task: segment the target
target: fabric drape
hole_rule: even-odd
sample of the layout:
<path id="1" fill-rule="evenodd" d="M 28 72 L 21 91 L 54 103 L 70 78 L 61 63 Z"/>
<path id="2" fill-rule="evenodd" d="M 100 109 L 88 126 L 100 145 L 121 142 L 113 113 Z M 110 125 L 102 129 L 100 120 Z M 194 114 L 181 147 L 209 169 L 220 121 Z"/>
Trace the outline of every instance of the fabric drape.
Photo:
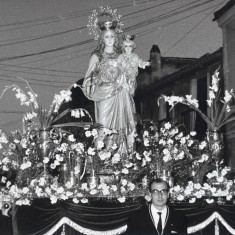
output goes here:
<path id="1" fill-rule="evenodd" d="M 13 221 L 13 225 L 15 234 L 24 235 L 40 235 L 44 234 L 57 224 L 62 218 L 66 217 L 82 227 L 96 231 L 106 231 L 116 229 L 126 224 L 128 216 L 142 207 L 146 202 L 141 198 L 139 201 L 133 202 L 120 203 L 112 201 L 97 200 L 93 201 L 88 204 L 76 204 L 71 201 L 73 200 L 59 201 L 55 204 L 51 204 L 50 199 L 35 199 L 31 206 L 17 206 L 14 212 L 15 214 Z M 209 204 L 201 202 L 191 204 L 186 202 L 181 203 L 171 203 L 172 206 L 186 215 L 188 227 L 197 225 L 207 220 L 214 212 L 218 212 L 223 219 L 235 230 L 235 205 L 226 203 L 222 205 L 216 204 Z M 192 234 L 199 235 L 209 235 L 214 234 L 214 222 L 211 222 L 207 227 Z M 83 234 L 66 224 L 65 227 L 66 235 L 78 235 Z M 231 234 L 223 225 L 220 221 L 218 221 L 220 234 L 227 235 Z M 7 235 L 11 235 L 10 232 L 12 230 L 5 227 L 0 227 L 0 233 L 5 235 L 2 231 L 4 229 L 8 231 Z M 63 226 L 61 226 L 53 235 L 61 234 Z M 9 227 L 9 223 L 4 225 Z"/>

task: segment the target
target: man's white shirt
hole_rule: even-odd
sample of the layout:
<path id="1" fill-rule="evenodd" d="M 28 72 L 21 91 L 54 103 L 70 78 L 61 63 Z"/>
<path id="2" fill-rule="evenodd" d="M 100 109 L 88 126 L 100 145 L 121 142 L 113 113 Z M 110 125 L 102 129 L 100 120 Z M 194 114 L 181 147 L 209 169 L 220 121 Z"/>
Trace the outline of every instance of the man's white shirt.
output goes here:
<path id="1" fill-rule="evenodd" d="M 163 213 L 161 214 L 162 222 L 162 227 L 164 230 L 166 220 L 167 212 L 167 207 L 166 205 L 164 209 L 160 211 L 156 209 L 152 204 L 151 206 L 151 211 L 152 215 L 155 225 L 156 229 L 157 228 L 158 220 L 159 222 L 159 217 L 158 212 L 159 212 Z"/>

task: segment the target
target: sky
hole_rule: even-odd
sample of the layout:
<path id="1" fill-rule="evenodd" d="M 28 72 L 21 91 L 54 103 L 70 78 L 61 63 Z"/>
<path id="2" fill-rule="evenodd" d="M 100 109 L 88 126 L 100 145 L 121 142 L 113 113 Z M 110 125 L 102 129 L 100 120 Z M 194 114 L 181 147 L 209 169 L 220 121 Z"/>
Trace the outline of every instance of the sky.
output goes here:
<path id="1" fill-rule="evenodd" d="M 198 58 L 207 53 L 211 53 L 222 47 L 222 32 L 217 23 L 212 20 L 216 11 L 226 4 L 229 0 L 113 0 L 10 0 L 0 2 L 0 92 L 4 90 L 5 86 L 16 84 L 25 90 L 26 85 L 20 78 L 27 79 L 31 87 L 37 94 L 39 103 L 48 109 L 55 94 L 70 87 L 76 81 L 84 77 L 88 66 L 90 54 L 96 46 L 96 42 L 87 30 L 88 16 L 92 11 L 100 6 L 109 6 L 122 15 L 123 29 L 126 34 L 135 34 L 137 47 L 135 52 L 144 60 L 149 60 L 149 52 L 154 44 L 159 46 L 162 56 Z M 7 91 L 0 101 L 0 128 L 7 131 L 22 130 L 21 121 L 24 113 L 31 109 L 23 107 L 15 97 L 15 92 Z"/>

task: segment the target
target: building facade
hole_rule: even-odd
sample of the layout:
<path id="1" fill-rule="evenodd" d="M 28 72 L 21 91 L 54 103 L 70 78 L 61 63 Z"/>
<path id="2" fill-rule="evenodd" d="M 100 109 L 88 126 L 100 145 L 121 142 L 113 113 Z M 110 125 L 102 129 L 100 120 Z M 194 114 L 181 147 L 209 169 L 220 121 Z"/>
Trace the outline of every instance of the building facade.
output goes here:
<path id="1" fill-rule="evenodd" d="M 214 21 L 218 21 L 218 26 L 222 29 L 223 47 L 223 65 L 224 83 L 225 89 L 230 90 L 232 89 L 235 90 L 235 0 L 230 0 L 226 5 L 214 13 Z M 235 176 L 235 121 L 231 123 L 226 126 L 225 141 L 225 155 L 227 158 L 228 165 L 231 167 Z"/>
<path id="2" fill-rule="evenodd" d="M 180 123 L 184 123 L 189 130 L 196 130 L 201 138 L 205 133 L 206 125 L 197 114 L 186 106 L 182 105 L 178 105 L 170 111 L 170 107 L 160 97 L 163 95 L 168 95 L 183 96 L 190 94 L 199 101 L 199 106 L 202 111 L 206 113 L 207 111 L 207 106 L 206 102 L 208 93 L 208 88 L 212 75 L 216 69 L 220 68 L 220 76 L 223 80 L 223 52 L 222 48 L 210 54 L 206 54 L 199 59 L 191 58 L 162 57 L 159 48 L 154 45 L 150 52 L 151 67 L 143 71 L 141 70 L 138 76 L 138 88 L 135 97 L 136 107 L 141 119 L 146 120 L 162 121 L 172 119 L 177 119 Z"/>

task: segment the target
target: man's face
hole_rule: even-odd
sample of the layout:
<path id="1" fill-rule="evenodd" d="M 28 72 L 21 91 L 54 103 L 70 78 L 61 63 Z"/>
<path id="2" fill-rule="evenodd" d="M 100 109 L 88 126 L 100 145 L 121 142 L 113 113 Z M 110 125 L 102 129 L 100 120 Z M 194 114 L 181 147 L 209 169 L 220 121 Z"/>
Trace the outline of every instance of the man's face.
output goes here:
<path id="1" fill-rule="evenodd" d="M 151 186 L 151 195 L 152 203 L 157 209 L 162 210 L 165 206 L 167 202 L 168 196 L 169 198 L 169 194 L 168 192 L 166 183 L 162 182 L 163 183 L 158 183 L 154 182 Z"/>

